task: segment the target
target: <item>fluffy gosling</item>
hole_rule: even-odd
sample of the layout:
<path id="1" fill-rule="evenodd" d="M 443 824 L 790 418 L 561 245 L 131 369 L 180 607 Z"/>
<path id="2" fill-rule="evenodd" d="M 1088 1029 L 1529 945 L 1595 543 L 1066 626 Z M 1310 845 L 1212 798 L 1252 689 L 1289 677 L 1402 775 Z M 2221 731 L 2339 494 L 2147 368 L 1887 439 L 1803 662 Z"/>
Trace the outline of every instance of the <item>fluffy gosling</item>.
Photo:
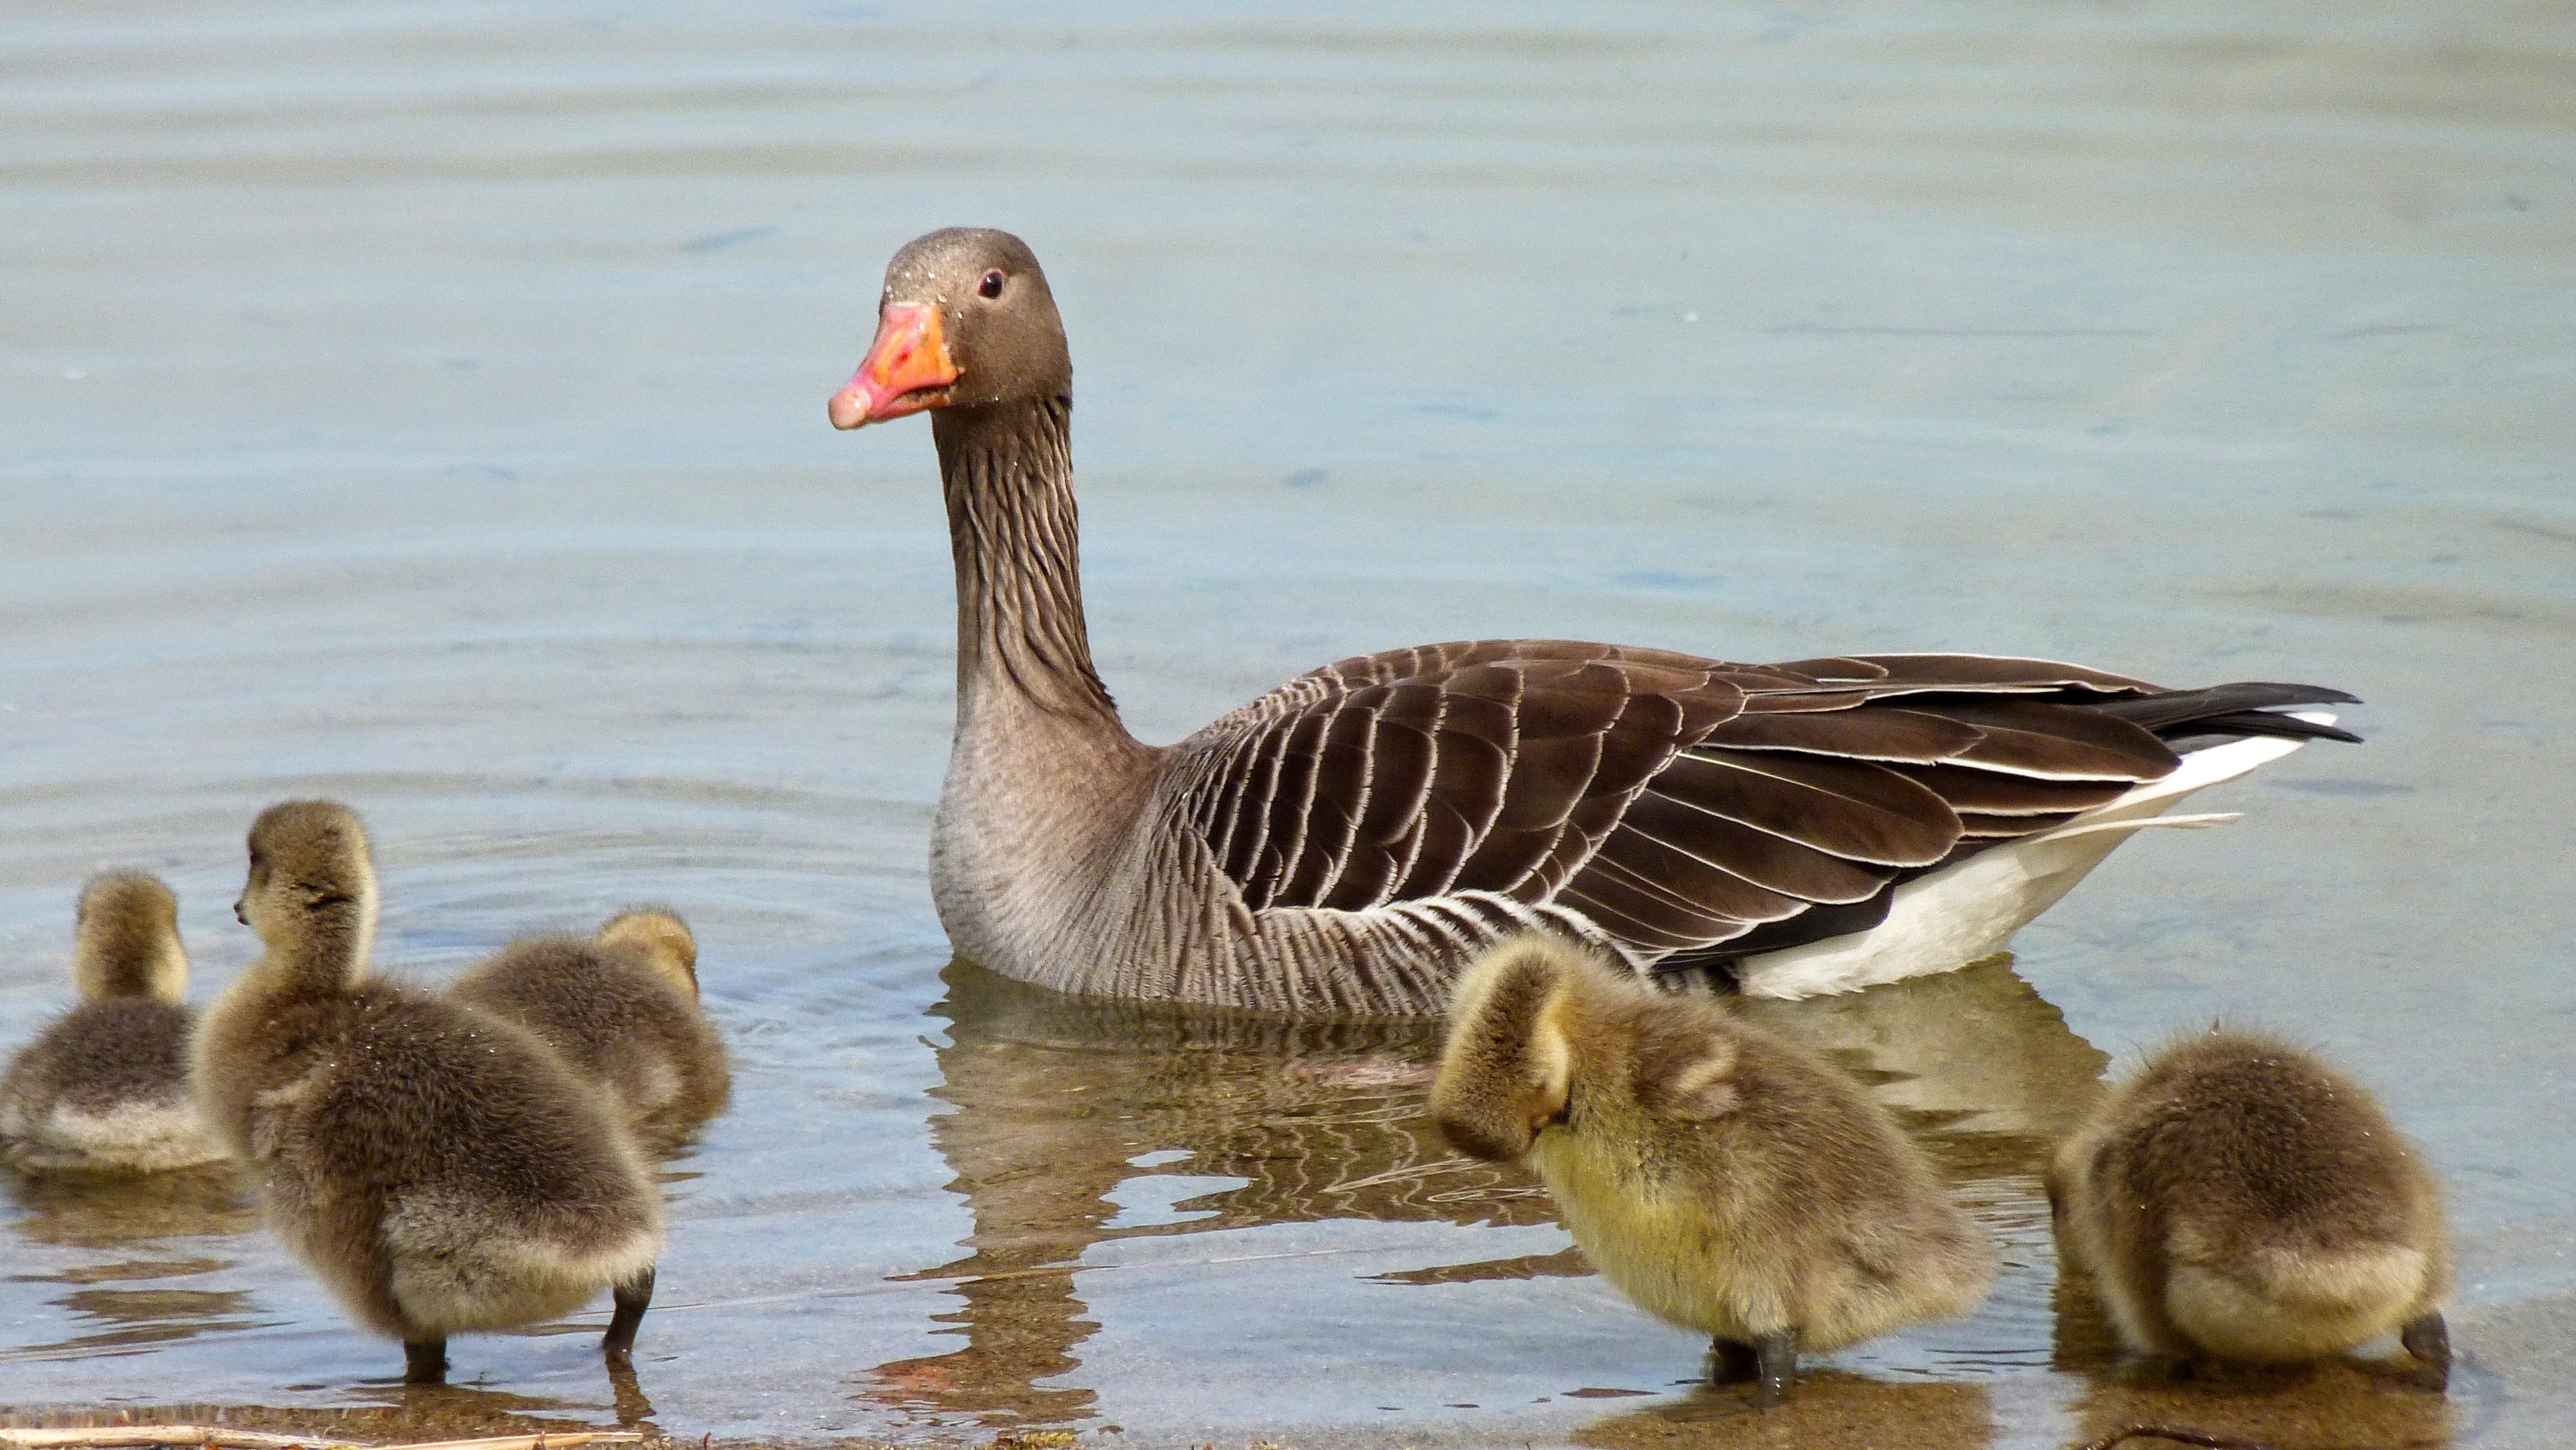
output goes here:
<path id="1" fill-rule="evenodd" d="M 1827 1352 L 1923 1319 L 1963 1314 L 1980 1299 L 1992 1274 L 1992 1246 L 1944 1196 L 1926 1159 L 1853 1080 L 1803 1048 L 1744 1023 L 1718 1001 L 1665 996 L 1592 954 L 1553 937 L 1529 934 L 1499 944 L 1470 966 L 1452 995 L 1448 1033 L 1431 1101 L 1435 1123 L 1459 1150 L 1488 1161 L 1526 1161 L 1540 1174 L 1568 1229 L 1599 1271 L 1635 1303 L 1670 1322 L 1712 1335 L 1716 1378 L 1757 1377 L 1757 1404 L 1775 1405 L 1794 1380 L 1797 1353 Z"/>
<path id="2" fill-rule="evenodd" d="M 724 1041 L 699 1006 L 694 937 L 679 916 L 662 909 L 638 909 L 613 917 L 588 939 L 565 935 L 536 936 L 510 943 L 450 987 L 451 998 L 523 1026 L 551 1045 L 574 1070 L 608 1090 L 632 1124 L 658 1118 L 681 1128 L 703 1121 L 722 1107 L 730 1086 Z"/>
<path id="3" fill-rule="evenodd" d="M 0 1157 L 26 1169 L 143 1172 L 186 1168 L 223 1158 L 187 1090 L 187 1044 L 195 1014 L 181 1003 L 189 966 L 177 928 L 175 895 L 160 881 L 142 873 L 108 873 L 90 880 L 78 900 L 72 976 L 82 1001 L 19 1052 L 0 1076 Z"/>
<path id="4" fill-rule="evenodd" d="M 2447 1385 L 2448 1333 L 2438 1307 L 2452 1283 L 2441 1208 L 2430 1172 L 2365 1090 L 2307 1054 L 2264 1035 L 2215 1029 L 2164 1047 L 2103 1102 L 2055 1152 L 2047 1180 L 2060 1246 L 2095 1283 L 2125 1346 L 2141 1356 L 2285 1363 L 2324 1359 L 2395 1328 L 2432 1388 Z"/>
<path id="5" fill-rule="evenodd" d="M 625 1364 L 650 1295 L 663 1230 L 657 1194 L 639 1155 L 604 1099 L 526 1031 L 428 994 L 367 977 L 379 897 L 364 830 L 356 815 L 331 801 L 295 801 L 265 810 L 249 832 L 249 876 L 235 911 L 268 949 L 210 1008 L 193 1047 L 192 1084 L 223 1146 L 259 1181 L 265 1216 L 362 1325 L 403 1341 L 411 1382 L 443 1381 L 449 1333 L 510 1327 L 573 1312 L 605 1286 L 614 1289 L 615 1315 L 602 1347 L 613 1366 Z"/>

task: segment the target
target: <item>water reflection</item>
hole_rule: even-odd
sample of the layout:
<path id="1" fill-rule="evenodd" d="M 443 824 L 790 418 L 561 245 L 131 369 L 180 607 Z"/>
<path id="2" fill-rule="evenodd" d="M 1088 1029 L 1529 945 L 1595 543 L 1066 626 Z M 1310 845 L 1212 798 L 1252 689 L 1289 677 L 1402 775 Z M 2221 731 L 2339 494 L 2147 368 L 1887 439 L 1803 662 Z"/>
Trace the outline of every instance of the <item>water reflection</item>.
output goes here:
<path id="1" fill-rule="evenodd" d="M 1738 1004 L 1749 1017 L 1823 1051 L 1874 1084 L 1877 1097 L 1922 1124 L 1943 1130 L 1932 1146 L 1956 1156 L 1956 1138 L 2046 1145 L 2067 1130 L 2097 1096 L 2109 1056 L 2070 1031 L 2061 1012 L 2015 973 L 2007 954 L 1952 973 L 1916 978 L 1878 990 L 1793 1002 L 1747 997 Z"/>
<path id="2" fill-rule="evenodd" d="M 1093 1391 L 1062 1382 L 1100 1325 L 1075 1288 L 1088 1249 L 1101 1241 L 1337 1220 L 1525 1226 L 1553 1224 L 1551 1206 L 1528 1175 L 1459 1157 L 1436 1136 L 1424 1108 L 1439 1032 L 1436 1024 L 1299 1023 L 1057 996 L 958 962 L 943 973 L 948 1042 L 936 1051 L 949 1113 L 932 1121 L 932 1138 L 973 1218 L 965 1256 L 910 1277 L 954 1281 L 959 1307 L 939 1317 L 964 1347 L 876 1366 L 857 1397 L 934 1423 L 1057 1424 L 1095 1415 Z M 2106 1057 L 2069 1031 L 2061 1015 L 1999 960 L 1963 972 L 1810 1003 L 1746 1003 L 1757 1018 L 1830 1054 L 1901 1113 L 1930 1146 L 1958 1194 L 2006 1245 L 2007 1272 L 1988 1308 L 1948 1338 L 1869 1347 L 1843 1359 L 1848 1365 L 1959 1380 L 2045 1360 L 2051 1337 L 2045 1210 L 2037 1175 L 2050 1136 L 2095 1093 Z M 1571 1250 L 1372 1274 L 1375 1284 L 1428 1285 L 1589 1274 Z M 1911 1385 L 1901 1393 L 1947 1406 L 1936 1418 L 1983 1424 L 1983 1403 L 1973 1385 Z M 1818 1403 L 1900 1389 L 1863 1375 L 1827 1373 Z M 1711 1414 L 1732 1392 L 1652 1412 Z"/>
<path id="3" fill-rule="evenodd" d="M 964 1349 L 877 1366 L 863 1398 L 918 1413 L 967 1415 L 985 1423 L 1063 1422 L 1092 1414 L 1092 1391 L 1038 1385 L 1075 1367 L 1075 1349 L 1099 1327 L 1073 1292 L 1072 1277 L 1087 1247 L 1105 1240 L 1333 1219 L 1529 1225 L 1553 1221 L 1542 1194 L 1520 1174 L 1458 1157 L 1441 1144 L 1421 1108 L 1439 1038 L 1431 1024 L 1299 1023 L 1058 996 L 958 962 L 943 972 L 948 1043 L 936 1052 L 944 1085 L 933 1094 L 956 1110 L 933 1120 L 932 1136 L 973 1216 L 967 1255 L 914 1277 L 953 1280 L 963 1306 L 939 1320 L 960 1326 Z M 1151 1180 L 1205 1179 L 1210 1191 L 1174 1198 Z M 1134 1213 L 1138 1202 L 1161 1202 L 1162 1213 Z"/>
<path id="4" fill-rule="evenodd" d="M 2410 1383 L 2412 1364 L 2343 1360 L 2308 1367 L 2203 1369 L 2190 1379 L 2099 1374 L 2076 1406 L 2078 1435 L 2089 1440 L 2139 1423 L 2169 1425 L 2256 1443 L 2407 1446 L 2412 1450 L 2438 1450 L 2453 1443 L 2453 1407 L 2448 1398 Z"/>
<path id="5" fill-rule="evenodd" d="M 551 1400 L 455 1385 L 413 1386 L 391 1383 L 360 1391 L 367 1403 L 332 1409 L 273 1408 L 197 1401 L 172 1401 L 122 1409 L 112 1418 L 93 1410 L 47 1412 L 8 1407 L 9 1424 L 28 1427 L 153 1424 L 219 1425 L 228 1430 L 298 1435 L 366 1443 L 533 1433 L 568 1433 L 597 1428 L 586 1418 L 568 1418 L 561 1412 L 583 1408 Z"/>
<path id="6" fill-rule="evenodd" d="M 32 1174 L 0 1169 L 0 1188 L 18 1212 L 8 1226 L 11 1233 L 35 1242 L 72 1248 L 111 1248 L 146 1240 L 246 1232 L 256 1224 L 256 1214 L 243 1188 L 228 1167 L 217 1165 L 177 1172 L 144 1175 Z"/>
<path id="7" fill-rule="evenodd" d="M 1803 1372 L 1794 1395 L 1768 1411 L 1755 1411 L 1741 1390 L 1701 1389 L 1680 1401 L 1606 1419 L 1571 1434 L 1571 1443 L 1605 1450 L 1722 1449 L 1734 1446 L 1866 1447 L 1889 1444 L 1888 1432 L 1899 1425 L 1908 1450 L 1982 1450 L 1993 1437 L 1993 1420 L 1985 1387 L 1974 1383 L 1891 1383 L 1838 1370 Z"/>
<path id="8" fill-rule="evenodd" d="M 52 1342 L 30 1345 L 7 1354 L 12 1362 L 127 1352 L 137 1347 L 192 1337 L 202 1333 L 235 1331 L 257 1327 L 249 1293 L 235 1290 L 158 1289 L 79 1289 L 52 1302 L 87 1322 L 114 1326 Z M 148 1271 L 170 1267 L 160 1265 L 123 1266 Z"/>

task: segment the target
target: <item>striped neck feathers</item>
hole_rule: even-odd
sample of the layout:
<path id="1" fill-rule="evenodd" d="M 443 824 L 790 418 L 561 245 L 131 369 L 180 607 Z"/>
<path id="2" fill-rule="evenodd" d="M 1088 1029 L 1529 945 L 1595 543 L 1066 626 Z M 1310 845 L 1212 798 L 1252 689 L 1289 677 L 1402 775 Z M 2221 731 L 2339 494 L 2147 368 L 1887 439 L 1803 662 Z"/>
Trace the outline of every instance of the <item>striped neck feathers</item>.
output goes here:
<path id="1" fill-rule="evenodd" d="M 1115 706 L 1092 665 L 1082 596 L 1069 438 L 1070 398 L 1057 396 L 941 410 L 933 418 L 954 557 L 959 614 L 958 685 L 960 719 L 994 705 L 1023 704 L 1046 714 L 1125 736 Z"/>

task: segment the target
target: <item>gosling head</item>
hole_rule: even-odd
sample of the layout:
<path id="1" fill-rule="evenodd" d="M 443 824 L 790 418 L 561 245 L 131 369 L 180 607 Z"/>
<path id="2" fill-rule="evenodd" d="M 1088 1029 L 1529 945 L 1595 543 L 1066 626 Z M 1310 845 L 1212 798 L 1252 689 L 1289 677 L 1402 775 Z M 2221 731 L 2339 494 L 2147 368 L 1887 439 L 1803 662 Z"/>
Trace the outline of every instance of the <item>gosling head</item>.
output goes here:
<path id="1" fill-rule="evenodd" d="M 140 873 L 106 873 L 93 878 L 84 886 L 76 911 L 76 941 L 73 968 L 75 984 L 84 1000 L 97 1001 L 120 997 L 145 997 L 176 1003 L 185 993 L 188 963 L 177 928 L 175 895 L 159 879 Z"/>
<path id="2" fill-rule="evenodd" d="M 676 913 L 661 907 L 641 907 L 622 912 L 598 928 L 593 941 L 603 948 L 627 950 L 639 954 L 643 960 L 695 1002 L 700 994 L 695 970 L 696 948 L 692 931 Z"/>
<path id="3" fill-rule="evenodd" d="M 262 812 L 248 835 L 249 870 L 244 889 L 234 906 L 237 919 L 254 929 L 273 956 L 322 954 L 335 962 L 343 980 L 362 971 L 369 958 L 379 901 L 365 828 L 354 812 L 334 801 L 285 801 Z"/>
<path id="4" fill-rule="evenodd" d="M 1513 938 L 1488 951 L 1468 968 L 1453 992 L 1441 1062 L 1430 1099 L 1437 1129 L 1460 1151 L 1487 1161 L 1517 1161 L 1528 1153 L 1542 1129 L 1563 1117 L 1570 1097 L 1572 1047 L 1560 1018 L 1568 973 L 1580 967 L 1579 949 L 1554 938 L 1533 933 Z"/>

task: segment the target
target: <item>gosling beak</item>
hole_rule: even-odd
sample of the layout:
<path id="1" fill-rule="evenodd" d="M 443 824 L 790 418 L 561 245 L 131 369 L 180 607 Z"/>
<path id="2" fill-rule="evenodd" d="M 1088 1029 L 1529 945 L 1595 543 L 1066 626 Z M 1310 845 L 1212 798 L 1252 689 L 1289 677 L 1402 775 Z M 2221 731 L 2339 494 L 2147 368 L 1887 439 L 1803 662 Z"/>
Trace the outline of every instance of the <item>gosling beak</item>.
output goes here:
<path id="1" fill-rule="evenodd" d="M 244 908 L 244 898 L 237 897 L 236 901 L 233 905 L 233 912 L 238 923 L 248 925 L 247 917 Z"/>
<path id="2" fill-rule="evenodd" d="M 935 303 L 889 303 L 882 308 L 880 327 L 872 347 L 850 382 L 828 402 L 831 425 L 842 431 L 948 404 L 948 389 L 961 375 L 945 347 L 940 310 Z"/>

